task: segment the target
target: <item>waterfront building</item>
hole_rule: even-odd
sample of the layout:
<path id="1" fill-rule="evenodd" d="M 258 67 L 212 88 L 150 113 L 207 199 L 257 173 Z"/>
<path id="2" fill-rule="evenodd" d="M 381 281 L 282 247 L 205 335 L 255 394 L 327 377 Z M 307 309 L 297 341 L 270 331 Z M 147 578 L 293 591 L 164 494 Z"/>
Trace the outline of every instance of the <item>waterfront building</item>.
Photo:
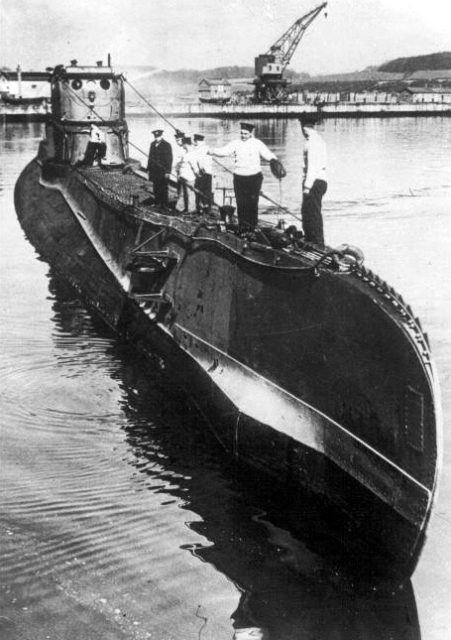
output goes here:
<path id="1" fill-rule="evenodd" d="M 4 70 L 0 71 L 0 90 L 2 94 L 11 98 L 20 99 L 50 99 L 50 90 L 49 75 L 47 71 L 22 71 L 19 65 L 15 71 Z"/>
<path id="2" fill-rule="evenodd" d="M 431 88 L 410 86 L 403 89 L 400 94 L 401 97 L 404 101 L 417 104 L 420 103 L 431 103 L 440 104 L 447 103 L 451 104 L 451 87 L 435 87 Z"/>
<path id="3" fill-rule="evenodd" d="M 230 100 L 232 93 L 232 84 L 226 79 L 204 79 L 199 82 L 198 89 L 199 100 L 202 102 L 223 103 L 227 102 Z"/>

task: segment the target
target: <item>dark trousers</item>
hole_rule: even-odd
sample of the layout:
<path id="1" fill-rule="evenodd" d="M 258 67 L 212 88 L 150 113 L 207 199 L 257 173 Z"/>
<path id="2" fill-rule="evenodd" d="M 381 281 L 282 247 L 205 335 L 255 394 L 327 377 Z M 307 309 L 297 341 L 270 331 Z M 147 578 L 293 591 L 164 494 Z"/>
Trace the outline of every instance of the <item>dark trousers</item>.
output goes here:
<path id="1" fill-rule="evenodd" d="M 152 178 L 149 173 L 149 178 L 153 183 L 153 188 L 154 194 L 155 204 L 159 205 L 168 206 L 168 179 L 164 177 L 156 177 Z"/>
<path id="2" fill-rule="evenodd" d="M 205 172 L 204 174 L 197 176 L 195 180 L 194 186 L 196 190 L 196 209 L 198 212 L 203 211 L 209 212 L 210 210 L 213 198 L 212 189 L 212 175 Z"/>
<path id="3" fill-rule="evenodd" d="M 252 231 L 257 226 L 258 220 L 258 204 L 260 191 L 263 180 L 263 176 L 261 172 L 250 176 L 243 176 L 234 174 L 233 179 L 239 225 L 239 231 Z"/>
<path id="4" fill-rule="evenodd" d="M 95 142 L 89 141 L 86 150 L 85 157 L 83 163 L 90 166 L 93 165 L 94 161 L 98 160 L 99 164 L 106 154 L 106 143 L 102 142 Z"/>
<path id="5" fill-rule="evenodd" d="M 324 246 L 323 218 L 321 213 L 322 199 L 327 190 L 327 183 L 323 180 L 315 180 L 309 194 L 304 194 L 302 204 L 301 212 L 303 229 L 306 241 L 318 244 Z"/>

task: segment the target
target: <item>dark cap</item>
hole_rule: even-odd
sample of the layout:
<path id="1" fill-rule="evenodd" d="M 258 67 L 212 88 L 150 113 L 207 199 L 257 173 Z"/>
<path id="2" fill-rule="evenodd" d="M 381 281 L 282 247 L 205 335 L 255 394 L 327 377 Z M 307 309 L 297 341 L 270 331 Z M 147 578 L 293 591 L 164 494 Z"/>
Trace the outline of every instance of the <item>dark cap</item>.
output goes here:
<path id="1" fill-rule="evenodd" d="M 313 127 L 321 121 L 321 117 L 316 113 L 304 113 L 299 117 L 299 121 L 302 127 L 303 126 L 309 126 Z"/>
<path id="2" fill-rule="evenodd" d="M 200 134 L 194 134 L 193 139 L 194 137 L 194 141 L 203 141 L 204 139 L 204 135 Z"/>
<path id="3" fill-rule="evenodd" d="M 241 129 L 251 132 L 255 129 L 255 125 L 249 123 L 241 122 L 240 125 Z"/>
<path id="4" fill-rule="evenodd" d="M 156 129 L 152 131 L 152 132 L 154 136 L 159 136 L 163 135 L 163 130 L 161 129 Z"/>
<path id="5" fill-rule="evenodd" d="M 185 136 L 184 132 L 180 131 L 181 130 L 176 130 L 175 135 L 175 139 L 183 139 Z"/>
<path id="6" fill-rule="evenodd" d="M 182 140 L 182 143 L 185 144 L 191 144 L 192 142 L 191 137 L 189 136 L 184 136 Z"/>

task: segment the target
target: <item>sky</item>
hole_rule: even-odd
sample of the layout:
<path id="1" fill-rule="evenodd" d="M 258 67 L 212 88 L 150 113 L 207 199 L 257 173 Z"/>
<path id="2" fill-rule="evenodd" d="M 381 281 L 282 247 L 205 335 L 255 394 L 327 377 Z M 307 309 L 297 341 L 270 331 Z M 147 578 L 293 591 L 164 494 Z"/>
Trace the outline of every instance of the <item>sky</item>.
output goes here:
<path id="1" fill-rule="evenodd" d="M 0 65 L 15 68 L 19 63 L 24 70 L 39 70 L 58 64 L 68 64 L 74 57 L 81 64 L 91 65 L 110 54 L 116 70 L 132 65 L 149 65 L 164 69 L 202 69 L 230 65 L 253 66 L 255 56 L 266 51 L 296 20 L 320 4 L 322 0 L 0 0 Z M 291 61 L 291 69 L 311 75 L 357 71 L 396 58 L 451 50 L 451 0 L 328 0 L 327 19 L 321 14 L 308 28 Z"/>

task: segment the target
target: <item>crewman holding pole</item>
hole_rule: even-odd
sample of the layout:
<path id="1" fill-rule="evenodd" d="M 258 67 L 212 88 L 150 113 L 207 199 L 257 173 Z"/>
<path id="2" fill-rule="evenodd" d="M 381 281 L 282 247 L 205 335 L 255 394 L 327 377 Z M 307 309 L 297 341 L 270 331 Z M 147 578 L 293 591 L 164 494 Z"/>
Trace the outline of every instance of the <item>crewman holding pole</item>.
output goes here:
<path id="1" fill-rule="evenodd" d="M 196 209 L 198 213 L 209 213 L 213 199 L 212 188 L 212 159 L 208 152 L 204 139 L 204 135 L 195 133 L 193 137 L 194 150 L 195 154 L 195 161 L 196 177 L 194 185 L 196 192 Z"/>

